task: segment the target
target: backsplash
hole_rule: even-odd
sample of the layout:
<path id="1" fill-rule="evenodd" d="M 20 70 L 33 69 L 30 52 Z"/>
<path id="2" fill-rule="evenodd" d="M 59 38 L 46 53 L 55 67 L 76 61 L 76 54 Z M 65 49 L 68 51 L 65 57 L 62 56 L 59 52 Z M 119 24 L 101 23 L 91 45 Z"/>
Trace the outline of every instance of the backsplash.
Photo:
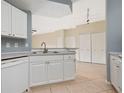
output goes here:
<path id="1" fill-rule="evenodd" d="M 28 51 L 29 50 L 29 46 L 27 42 L 27 40 L 23 39 L 13 38 L 5 37 L 1 37 L 1 51 L 4 52 L 9 52 L 20 51 L 25 50 L 23 51 Z"/>

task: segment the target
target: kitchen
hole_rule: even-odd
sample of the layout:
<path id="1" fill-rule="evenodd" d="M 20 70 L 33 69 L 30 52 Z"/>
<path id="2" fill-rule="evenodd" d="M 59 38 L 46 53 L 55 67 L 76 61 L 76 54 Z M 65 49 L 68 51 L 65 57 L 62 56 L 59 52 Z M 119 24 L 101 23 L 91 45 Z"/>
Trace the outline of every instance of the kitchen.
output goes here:
<path id="1" fill-rule="evenodd" d="M 121 54 L 122 50 L 122 44 L 121 9 L 121 0 L 115 1 L 117 0 L 100 0 L 102 1 L 96 0 L 38 0 L 2 0 L 1 3 L 1 67 L 1 85 L 2 93 L 76 93 L 74 92 L 83 93 L 122 93 L 122 56 Z"/>

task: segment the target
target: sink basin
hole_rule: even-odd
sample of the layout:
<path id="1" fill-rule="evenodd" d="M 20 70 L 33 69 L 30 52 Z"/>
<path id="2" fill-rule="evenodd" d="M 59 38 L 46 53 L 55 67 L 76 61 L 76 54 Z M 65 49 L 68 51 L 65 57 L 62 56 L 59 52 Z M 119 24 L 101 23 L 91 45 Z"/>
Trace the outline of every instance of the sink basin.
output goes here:
<path id="1" fill-rule="evenodd" d="M 57 51 L 48 51 L 47 53 L 43 53 L 43 51 L 34 51 L 36 52 L 32 52 L 32 54 L 52 54 L 61 53 Z"/>

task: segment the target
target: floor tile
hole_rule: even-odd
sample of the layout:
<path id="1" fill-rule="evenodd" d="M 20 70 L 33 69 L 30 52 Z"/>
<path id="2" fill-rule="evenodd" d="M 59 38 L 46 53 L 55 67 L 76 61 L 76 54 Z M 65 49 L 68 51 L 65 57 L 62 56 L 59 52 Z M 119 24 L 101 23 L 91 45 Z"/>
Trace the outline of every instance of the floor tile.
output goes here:
<path id="1" fill-rule="evenodd" d="M 51 93 L 69 93 L 68 89 L 67 89 L 66 85 L 62 84 L 54 84 L 50 86 L 51 90 Z"/>
<path id="2" fill-rule="evenodd" d="M 83 63 L 77 63 L 76 68 L 76 76 L 75 80 L 72 80 L 59 83 L 51 84 L 43 86 L 39 86 L 37 87 L 31 88 L 32 92 L 30 93 L 116 93 L 116 92 L 111 85 L 107 84 L 105 80 L 106 80 L 106 66 L 104 65 L 95 64 Z"/>
<path id="3" fill-rule="evenodd" d="M 112 90 L 108 90 L 100 92 L 101 93 L 117 93 L 114 89 Z"/>
<path id="4" fill-rule="evenodd" d="M 47 87 L 46 85 L 44 86 L 39 86 L 31 88 L 32 92 L 33 93 L 52 93 L 50 92 L 50 88 L 47 84 Z"/>

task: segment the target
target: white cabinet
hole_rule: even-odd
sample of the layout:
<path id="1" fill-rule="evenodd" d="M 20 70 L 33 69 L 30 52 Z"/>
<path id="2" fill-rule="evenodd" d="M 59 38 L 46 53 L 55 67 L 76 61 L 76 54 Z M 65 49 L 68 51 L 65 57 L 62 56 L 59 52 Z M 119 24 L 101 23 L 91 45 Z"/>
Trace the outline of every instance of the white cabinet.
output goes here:
<path id="1" fill-rule="evenodd" d="M 119 89 L 122 90 L 122 62 L 120 62 L 119 65 Z"/>
<path id="2" fill-rule="evenodd" d="M 75 55 L 53 55 L 49 56 L 30 56 L 30 85 L 31 87 L 34 86 L 46 84 L 58 82 L 66 80 L 71 80 L 75 78 L 75 70 L 76 66 L 75 61 Z"/>
<path id="3" fill-rule="evenodd" d="M 121 63 L 121 59 L 120 58 L 115 56 L 111 56 L 110 59 L 110 68 L 111 78 L 111 82 L 112 84 L 116 89 L 119 93 L 121 93 L 122 85 L 122 69 L 121 65 L 122 67 Z"/>
<path id="4" fill-rule="evenodd" d="M 75 56 L 73 55 L 64 55 L 64 80 L 70 80 L 75 78 L 76 68 L 76 61 L 75 63 L 76 59 L 75 61 Z"/>
<path id="5" fill-rule="evenodd" d="M 11 5 L 7 3 L 4 1 L 2 1 L 1 4 L 1 35 L 7 35 L 7 36 L 11 35 Z"/>
<path id="6" fill-rule="evenodd" d="M 41 61 L 37 61 L 35 62 L 30 64 L 30 84 L 31 86 L 40 85 L 47 83 L 47 68 L 45 63 Z"/>
<path id="7" fill-rule="evenodd" d="M 57 62 L 59 61 L 55 61 L 53 62 L 49 62 L 48 65 L 48 77 L 49 83 L 62 81 L 63 79 L 63 62 L 61 61 Z"/>
<path id="8" fill-rule="evenodd" d="M 76 78 L 75 77 L 75 73 L 76 69 L 75 66 L 75 62 L 73 61 L 64 61 L 64 80 L 68 80 Z"/>
<path id="9" fill-rule="evenodd" d="M 8 36 L 20 38 L 27 38 L 27 13 L 26 13 L 11 5 L 4 1 L 3 0 L 1 6 L 2 10 L 1 8 L 2 14 L 1 12 L 2 25 L 1 25 L 2 27 L 1 31 L 2 33 L 1 34 L 5 36 Z"/>
<path id="10" fill-rule="evenodd" d="M 60 56 L 57 55 L 53 56 L 31 56 L 30 59 L 31 64 L 30 65 L 30 86 L 34 86 L 46 84 L 55 82 L 59 82 L 63 80 L 63 57 L 62 55 Z"/>
<path id="11" fill-rule="evenodd" d="M 25 38 L 27 38 L 27 14 L 13 6 L 12 7 L 12 32 L 13 34 L 12 35 L 16 37 Z"/>
<path id="12" fill-rule="evenodd" d="M 21 59 L 20 59 L 16 61 L 12 60 L 12 62 L 5 64 L 2 65 L 2 70 L 1 68 L 2 72 L 1 70 L 2 74 L 1 75 L 2 89 L 2 93 L 23 93 L 27 88 L 28 90 L 29 84 L 29 79 L 28 74 L 29 76 L 28 72 L 29 74 L 28 69 L 29 65 L 28 64 L 28 58 L 27 60 Z"/>

